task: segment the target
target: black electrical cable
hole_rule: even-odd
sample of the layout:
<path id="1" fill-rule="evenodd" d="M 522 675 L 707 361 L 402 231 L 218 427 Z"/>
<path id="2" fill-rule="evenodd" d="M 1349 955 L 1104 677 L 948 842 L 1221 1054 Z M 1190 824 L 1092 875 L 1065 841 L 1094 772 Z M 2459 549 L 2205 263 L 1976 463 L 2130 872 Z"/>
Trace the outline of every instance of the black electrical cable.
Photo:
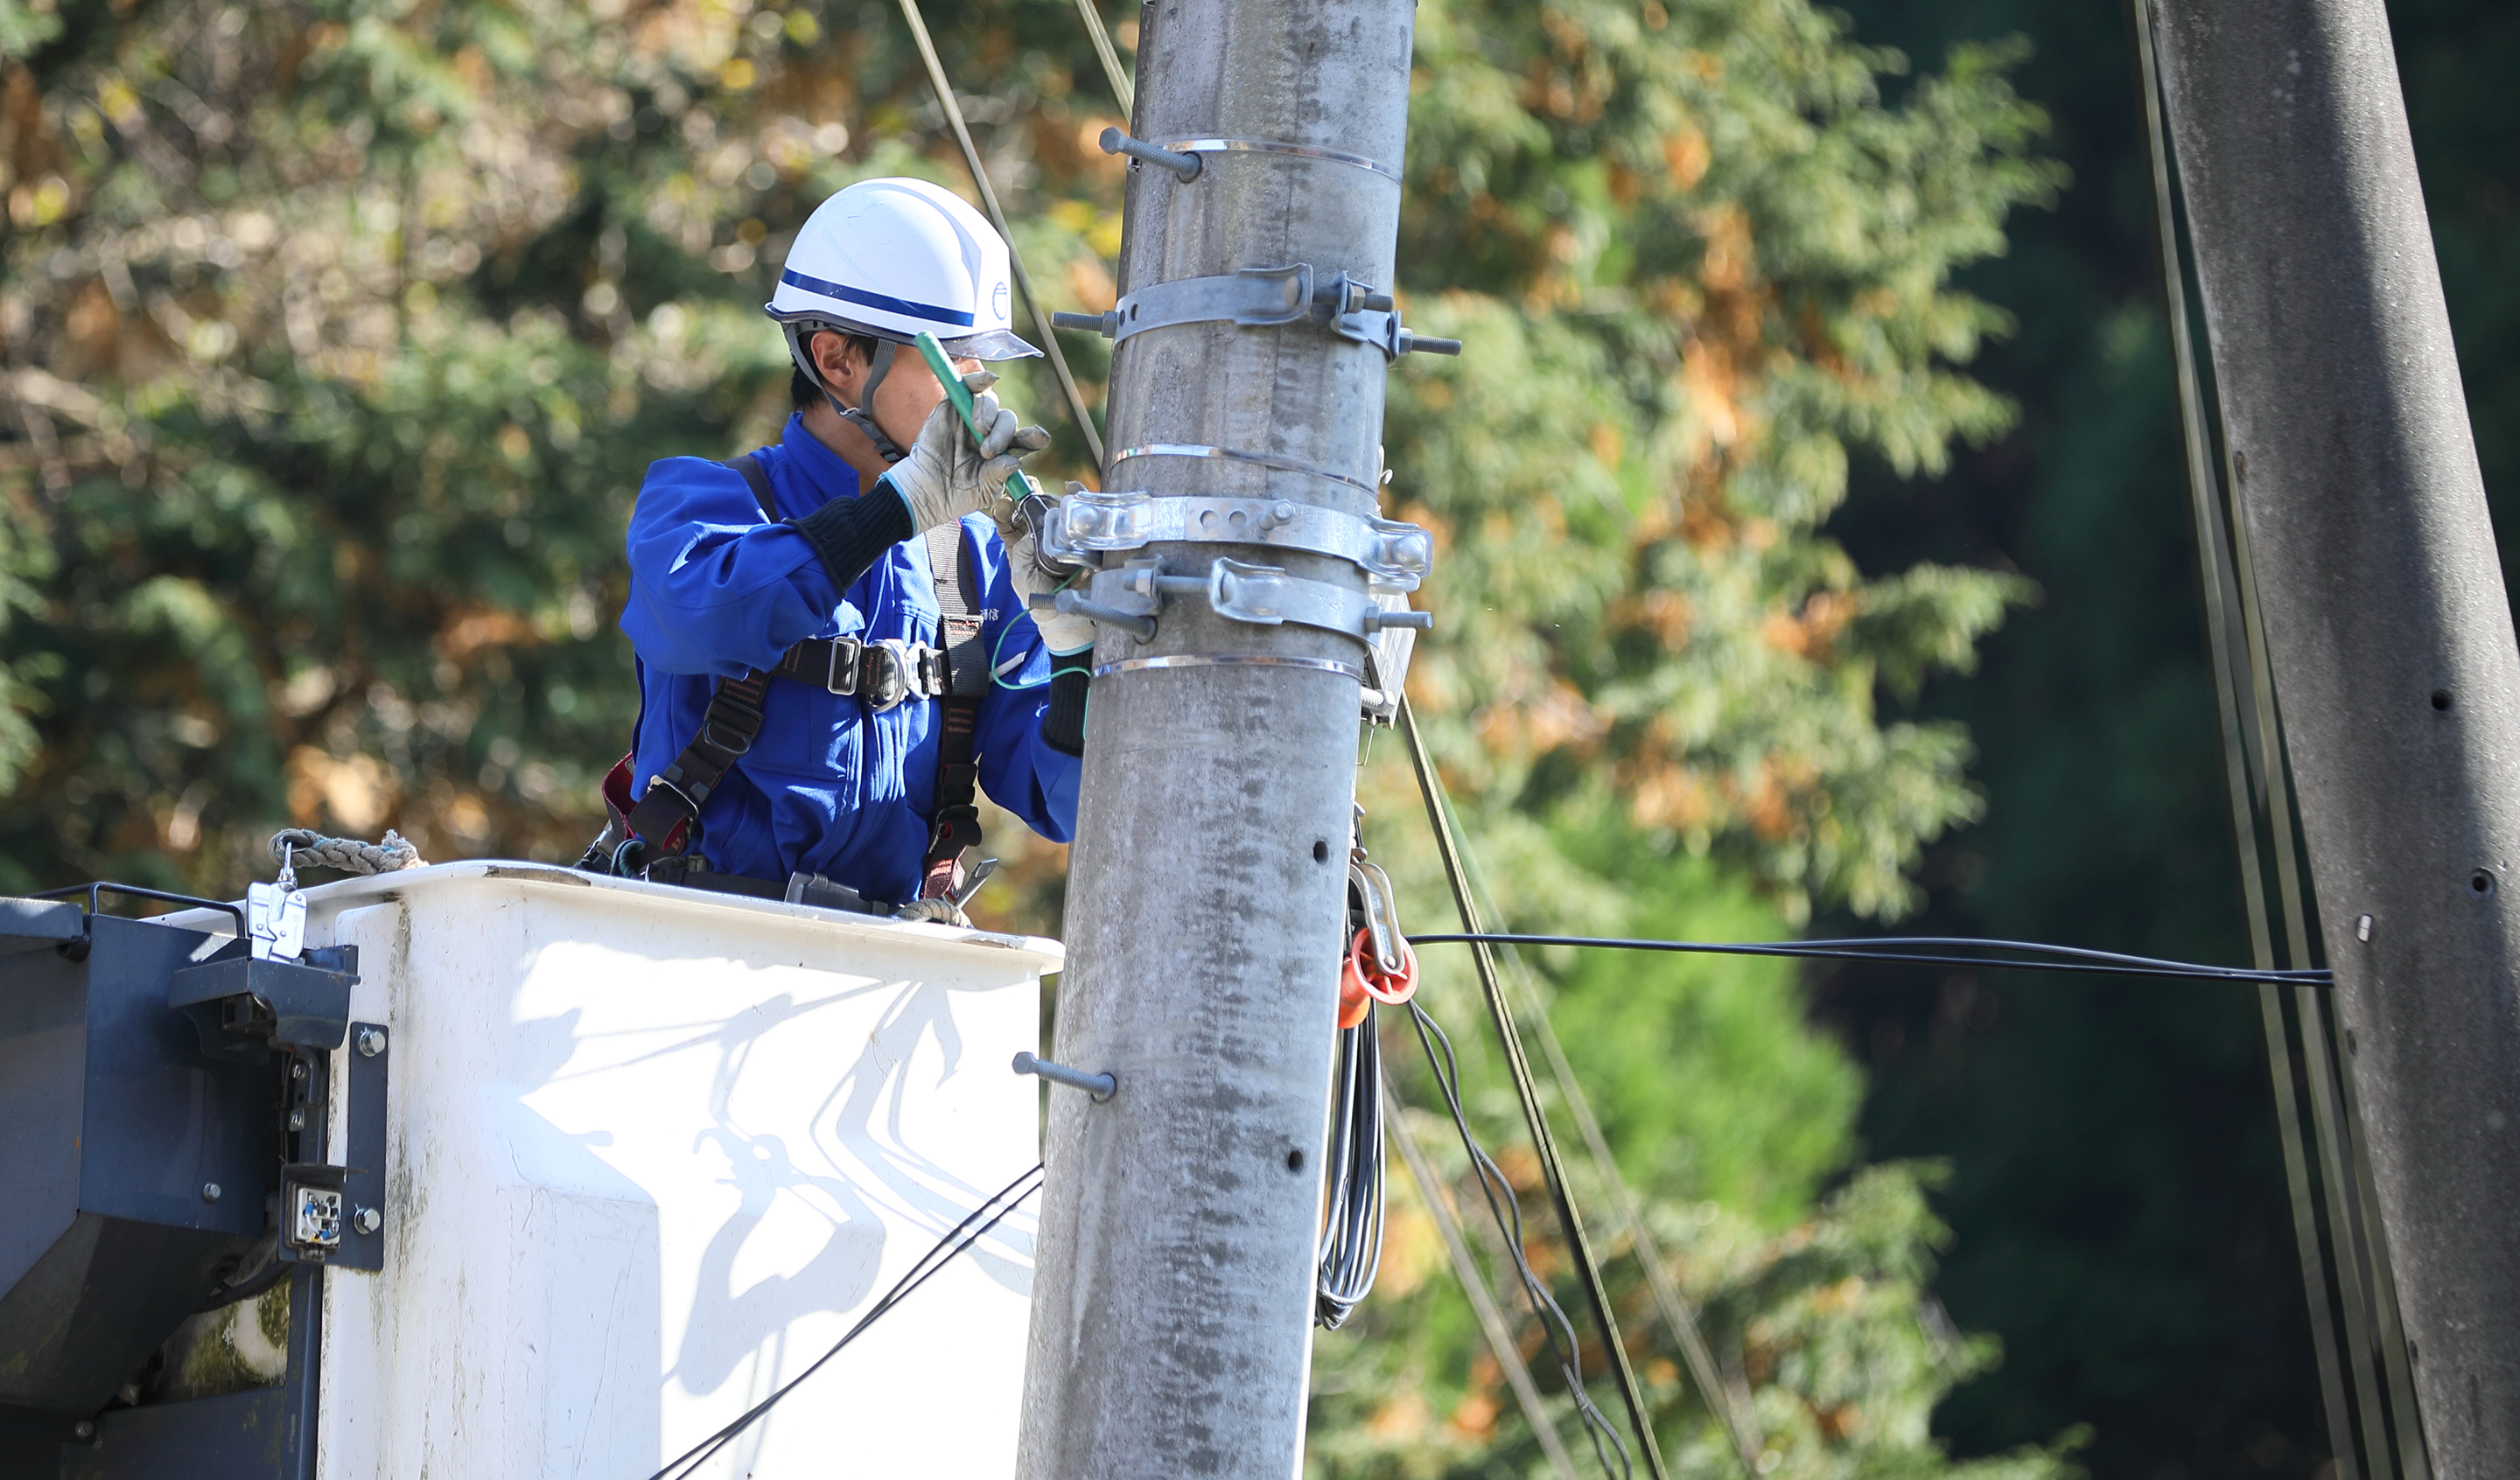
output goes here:
<path id="1" fill-rule="evenodd" d="M 1602 1469 L 1625 1480 L 1632 1472 L 1628 1449 L 1614 1425 L 1594 1405 L 1584 1385 L 1580 1368 L 1580 1346 L 1568 1317 L 1528 1264 L 1517 1197 L 1500 1170 L 1478 1144 L 1462 1105 L 1458 1060 L 1449 1037 L 1420 1005 L 1413 1001 L 1408 1005 L 1422 1047 L 1525 1295 L 1564 1378 Z"/>
<path id="2" fill-rule="evenodd" d="M 1379 1049 L 1371 1004 L 1364 1021 L 1339 1033 L 1323 1229 L 1319 1244 L 1315 1323 L 1326 1329 L 1336 1329 L 1370 1291 L 1377 1273 L 1383 1238 L 1385 1167 Z"/>
<path id="3" fill-rule="evenodd" d="M 769 1396 L 651 1476 L 649 1480 L 685 1480 L 707 1461 L 922 1283 L 1014 1211 L 1018 1205 L 1040 1188 L 1045 1167 L 1040 1162 L 980 1204 L 944 1235 L 856 1323 L 819 1359 Z M 994 1206 L 1000 1209 L 974 1229 L 973 1223 Z"/>
<path id="4" fill-rule="evenodd" d="M 1411 945 L 1450 944 L 1557 946 L 1745 956 L 1856 960 L 1974 966 L 1983 968 L 2320 986 L 2331 985 L 2331 973 L 2323 969 L 2264 969 L 2184 963 L 2064 946 L 1988 938 L 1924 936 L 1830 939 L 1784 942 L 1721 943 L 1634 938 L 1478 932 L 1412 934 Z M 1969 949 L 1995 950 L 2049 956 L 2054 960 L 2010 960 L 2002 958 L 1924 953 Z"/>

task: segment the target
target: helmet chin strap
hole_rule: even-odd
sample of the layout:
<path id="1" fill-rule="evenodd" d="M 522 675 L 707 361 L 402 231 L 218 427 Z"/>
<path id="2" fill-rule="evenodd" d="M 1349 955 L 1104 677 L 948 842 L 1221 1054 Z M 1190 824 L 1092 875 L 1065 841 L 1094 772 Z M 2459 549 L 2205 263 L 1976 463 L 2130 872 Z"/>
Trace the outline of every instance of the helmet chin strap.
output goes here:
<path id="1" fill-rule="evenodd" d="M 897 346 L 890 340 L 880 340 L 870 362 L 868 375 L 856 407 L 851 407 L 834 392 L 812 363 L 808 346 L 813 336 L 822 333 L 844 333 L 831 325 L 789 323 L 784 328 L 796 365 L 822 393 L 834 413 L 864 433 L 883 460 L 894 464 L 906 457 L 908 452 L 887 435 L 871 414 L 875 394 L 890 371 Z"/>
<path id="2" fill-rule="evenodd" d="M 897 463 L 908 455 L 878 424 L 871 413 L 877 391 L 890 370 L 897 345 L 888 340 L 880 341 L 870 363 L 868 375 L 857 407 L 846 406 L 826 387 L 825 394 L 839 415 L 869 437 L 878 454 L 888 463 Z"/>

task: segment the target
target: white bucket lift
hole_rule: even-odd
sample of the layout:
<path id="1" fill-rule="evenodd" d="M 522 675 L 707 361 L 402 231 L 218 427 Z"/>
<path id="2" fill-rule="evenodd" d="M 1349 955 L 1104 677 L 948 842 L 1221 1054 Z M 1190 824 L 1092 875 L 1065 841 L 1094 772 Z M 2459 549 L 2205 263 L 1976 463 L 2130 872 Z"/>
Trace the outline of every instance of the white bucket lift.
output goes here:
<path id="1" fill-rule="evenodd" d="M 553 866 L 474 862 L 351 880 L 308 890 L 307 947 L 357 946 L 351 1046 L 336 1055 L 331 1145 L 353 1146 L 351 1076 L 362 1055 L 388 1068 L 381 1272 L 337 1267 L 325 1275 L 315 1474 L 322 1480 L 412 1480 L 445 1475 L 642 1480 L 807 1368 L 949 1228 L 1038 1160 L 1037 1083 L 1009 1069 L 1015 1051 L 1038 1047 L 1038 979 L 1060 964 L 1058 944 L 588 875 Z M 1029 1206 L 1005 1221 L 698 1473 L 708 1476 L 1008 1476 L 1013 1469 L 1035 1227 Z"/>

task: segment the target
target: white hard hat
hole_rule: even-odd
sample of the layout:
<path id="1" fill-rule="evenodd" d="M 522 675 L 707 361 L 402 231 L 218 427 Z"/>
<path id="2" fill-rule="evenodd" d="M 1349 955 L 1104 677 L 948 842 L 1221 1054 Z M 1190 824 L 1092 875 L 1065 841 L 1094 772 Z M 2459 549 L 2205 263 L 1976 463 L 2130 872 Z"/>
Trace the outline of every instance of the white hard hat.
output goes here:
<path id="1" fill-rule="evenodd" d="M 803 341 L 818 327 L 908 344 L 922 331 L 933 334 L 953 357 L 1003 361 L 1041 353 L 1012 332 L 1009 247 L 980 212 L 941 187 L 917 179 L 890 177 L 858 182 L 826 199 L 798 232 L 766 313 L 784 326 L 797 366 L 819 384 Z"/>

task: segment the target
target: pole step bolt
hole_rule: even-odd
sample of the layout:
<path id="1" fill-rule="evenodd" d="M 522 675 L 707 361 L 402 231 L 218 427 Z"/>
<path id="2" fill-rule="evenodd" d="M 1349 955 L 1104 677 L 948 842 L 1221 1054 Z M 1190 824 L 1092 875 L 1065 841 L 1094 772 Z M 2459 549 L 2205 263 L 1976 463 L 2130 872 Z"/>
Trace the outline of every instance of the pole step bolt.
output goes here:
<path id="1" fill-rule="evenodd" d="M 1107 1100 L 1116 1093 L 1116 1077 L 1109 1073 L 1095 1073 L 1042 1059 L 1028 1052 L 1018 1052 L 1011 1062 L 1014 1073 L 1036 1075 L 1050 1082 L 1084 1091 L 1097 1102 Z"/>

